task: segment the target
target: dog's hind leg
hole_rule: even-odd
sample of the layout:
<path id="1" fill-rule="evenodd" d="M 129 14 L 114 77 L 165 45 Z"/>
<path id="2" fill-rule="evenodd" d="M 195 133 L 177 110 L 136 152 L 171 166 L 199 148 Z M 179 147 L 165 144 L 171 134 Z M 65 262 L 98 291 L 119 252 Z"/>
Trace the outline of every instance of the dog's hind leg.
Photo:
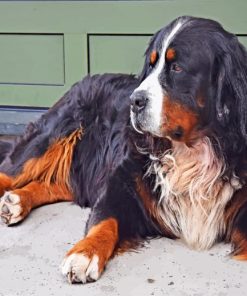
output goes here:
<path id="1" fill-rule="evenodd" d="M 53 143 L 41 157 L 29 159 L 24 165 L 21 173 L 14 178 L 11 182 L 10 191 L 7 191 L 5 186 L 5 193 L 1 199 L 0 204 L 0 215 L 4 223 L 8 225 L 17 223 L 25 218 L 32 209 L 45 204 L 54 203 L 58 201 L 72 201 L 72 190 L 70 184 L 70 170 L 74 147 L 78 139 L 82 133 L 82 129 L 77 129 L 72 134 Z"/>
<path id="2" fill-rule="evenodd" d="M 58 185 L 54 184 L 47 185 L 47 184 L 34 181 L 21 188 L 10 191 L 6 191 L 0 201 L 0 214 L 2 222 L 8 225 L 14 224 L 23 220 L 30 212 L 34 208 L 38 207 L 42 205 L 54 203 L 60 201 L 72 201 L 72 195 L 69 190 Z"/>
<path id="3" fill-rule="evenodd" d="M 10 190 L 12 187 L 13 180 L 12 177 L 5 175 L 7 174 L 1 173 L 0 174 L 0 198 L 4 195 L 5 191 Z"/>

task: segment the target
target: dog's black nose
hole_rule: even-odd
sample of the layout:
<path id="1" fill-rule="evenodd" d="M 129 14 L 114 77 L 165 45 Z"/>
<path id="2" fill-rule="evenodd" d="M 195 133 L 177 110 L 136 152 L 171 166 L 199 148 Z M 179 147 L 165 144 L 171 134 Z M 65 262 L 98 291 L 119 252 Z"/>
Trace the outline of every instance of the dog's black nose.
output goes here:
<path id="1" fill-rule="evenodd" d="M 148 100 L 146 93 L 147 92 L 141 91 L 136 91 L 138 92 L 134 92 L 130 97 L 131 103 L 131 110 L 135 113 L 137 113 L 144 109 L 147 104 Z"/>

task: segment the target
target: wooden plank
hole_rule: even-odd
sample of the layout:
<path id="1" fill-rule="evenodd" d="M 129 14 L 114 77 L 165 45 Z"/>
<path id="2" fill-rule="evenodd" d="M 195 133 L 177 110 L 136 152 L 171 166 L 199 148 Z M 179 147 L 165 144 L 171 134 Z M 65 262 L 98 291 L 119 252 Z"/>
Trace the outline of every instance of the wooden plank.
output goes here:
<path id="1" fill-rule="evenodd" d="M 190 15 L 210 18 L 214 18 L 222 23 L 226 29 L 233 31 L 234 33 L 245 34 L 247 29 L 247 20 L 246 16 L 247 6 L 247 0 L 242 0 L 168 0 L 164 1 L 0 1 L 0 31 L 5 32 L 56 33 L 60 32 L 67 33 L 127 33 L 137 33 L 146 34 L 153 33 L 176 17 L 183 15 Z"/>
<path id="2" fill-rule="evenodd" d="M 57 85 L 64 85 L 64 69 L 63 46 L 63 35 L 31 35 L 19 34 L 21 35 L 13 34 L 0 34 L 0 63 L 1 67 L 0 76 L 0 84 L 34 84 Z"/>
<path id="3" fill-rule="evenodd" d="M 4 84 L 0 85 L 0 105 L 28 106 L 37 107 L 49 107 L 61 97 L 71 86 L 73 84 L 87 74 L 87 35 L 79 34 L 65 34 L 63 39 L 64 45 L 63 67 L 62 70 L 65 76 L 63 85 L 26 85 Z M 49 68 L 44 69 L 44 75 L 50 76 Z M 32 70 L 30 74 L 35 75 Z M 22 68 L 26 68 L 24 64 Z M 17 62 L 16 66 L 18 66 Z"/>
<path id="4" fill-rule="evenodd" d="M 90 36 L 89 40 L 90 58 L 90 73 L 94 74 L 97 73 L 103 73 L 107 72 L 112 73 L 131 73 L 135 74 L 140 73 L 144 63 L 144 54 L 148 44 L 150 36 L 142 36 L 120 35 L 116 36 L 106 35 L 99 35 L 97 36 Z"/>
<path id="5" fill-rule="evenodd" d="M 43 107 L 49 107 L 59 99 L 70 87 L 70 85 L 60 86 L 52 87 L 54 86 L 32 85 L 25 86 L 21 85 L 0 85 L 0 106 L 3 105 L 12 106 L 10 105 L 16 106 L 20 106 Z"/>
<path id="6" fill-rule="evenodd" d="M 69 85 L 68 86 L 73 84 L 87 74 L 87 70 L 88 66 L 87 61 L 88 58 L 87 53 L 87 34 L 66 34 L 64 35 L 65 55 L 65 76 L 66 85 Z"/>

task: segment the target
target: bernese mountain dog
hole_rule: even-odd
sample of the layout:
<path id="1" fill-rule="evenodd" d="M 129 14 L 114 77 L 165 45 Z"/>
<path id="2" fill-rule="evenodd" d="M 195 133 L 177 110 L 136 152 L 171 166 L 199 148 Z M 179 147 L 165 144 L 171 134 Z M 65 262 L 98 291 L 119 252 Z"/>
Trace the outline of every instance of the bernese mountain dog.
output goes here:
<path id="1" fill-rule="evenodd" d="M 91 213 L 87 222 L 85 236 L 66 255 L 62 265 L 62 272 L 71 283 L 80 282 L 84 283 L 97 280 L 111 257 L 118 252 L 134 248 L 149 238 L 164 236 L 173 239 L 180 238 L 192 248 L 199 250 L 208 249 L 220 241 L 231 243 L 233 257 L 247 261 L 247 52 L 234 35 L 224 30 L 221 25 L 213 20 L 184 16 L 176 19 L 153 36 L 146 51 L 144 67 L 139 77 L 119 74 L 109 74 L 89 76 L 77 83 L 49 110 L 37 121 L 28 125 L 26 132 L 13 143 L 1 143 L 0 206 L 1 220 L 7 225 L 15 224 L 25 219 L 33 208 L 60 201 L 73 201 L 82 207 L 91 207 Z"/>

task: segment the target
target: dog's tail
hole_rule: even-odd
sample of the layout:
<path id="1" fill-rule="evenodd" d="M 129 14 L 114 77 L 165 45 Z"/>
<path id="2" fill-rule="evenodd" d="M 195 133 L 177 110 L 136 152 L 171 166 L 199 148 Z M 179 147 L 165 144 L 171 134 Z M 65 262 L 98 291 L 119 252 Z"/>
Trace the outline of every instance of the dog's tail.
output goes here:
<path id="1" fill-rule="evenodd" d="M 0 143 L 0 165 L 4 160 L 6 156 L 7 156 L 12 149 L 14 144 L 14 140 L 10 139 L 11 140 L 1 140 Z"/>

